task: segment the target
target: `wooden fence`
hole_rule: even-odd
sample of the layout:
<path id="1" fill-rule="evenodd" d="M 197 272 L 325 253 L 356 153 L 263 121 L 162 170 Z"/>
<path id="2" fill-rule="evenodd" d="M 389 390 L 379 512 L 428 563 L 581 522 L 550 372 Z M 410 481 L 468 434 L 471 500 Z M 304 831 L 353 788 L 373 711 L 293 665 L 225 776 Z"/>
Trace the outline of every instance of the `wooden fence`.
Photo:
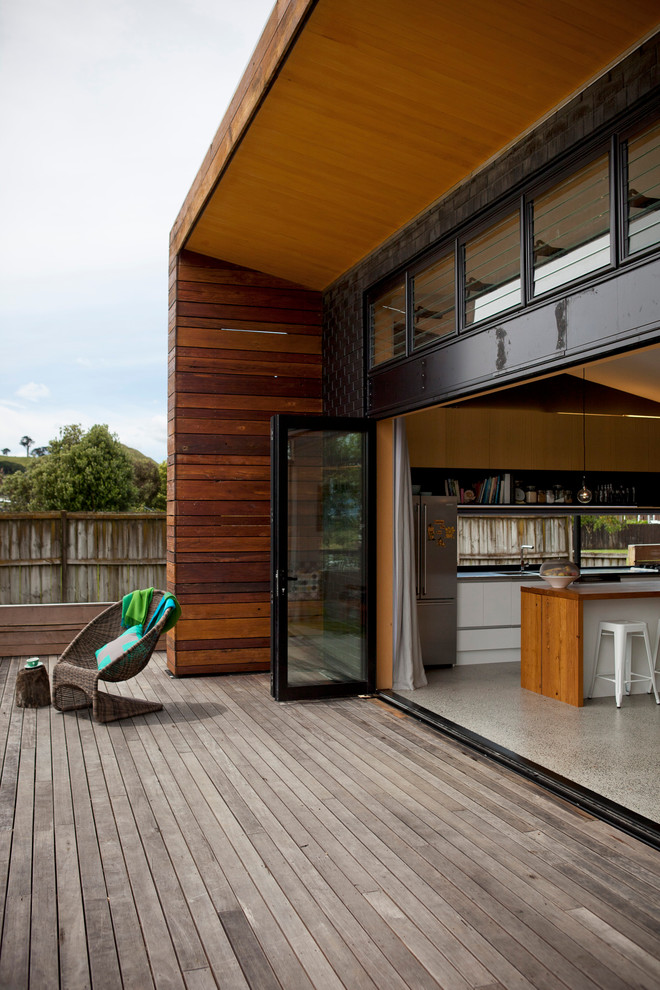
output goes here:
<path id="1" fill-rule="evenodd" d="M 135 588 L 151 587 L 164 588 L 166 579 L 166 513 L 14 513 L 0 512 L 0 605 L 75 603 L 116 601 Z"/>
<path id="2" fill-rule="evenodd" d="M 133 588 L 152 586 L 164 588 L 166 579 L 166 513 L 0 513 L 0 605 L 75 603 L 116 601 Z M 568 517 L 511 515 L 507 516 L 462 516 L 459 528 L 459 560 L 460 564 L 501 565 L 518 563 L 521 545 L 530 543 L 535 549 L 526 552 L 526 560 L 534 565 L 552 557 L 568 556 L 572 545 L 572 520 Z M 616 548 L 632 543 L 650 542 L 656 527 L 633 525 L 613 536 L 600 530 L 583 542 L 583 557 L 589 557 L 589 563 L 625 563 L 625 550 L 621 561 L 617 560 Z M 589 552 L 595 546 L 602 553 L 592 561 Z M 613 554 L 603 556 L 602 551 L 609 548 Z"/>
<path id="3" fill-rule="evenodd" d="M 492 566 L 516 565 L 520 563 L 520 549 L 524 544 L 534 548 L 525 552 L 525 561 L 536 567 L 545 560 L 572 556 L 573 544 L 573 518 L 568 516 L 504 514 L 496 516 L 465 515 L 460 517 L 458 529 L 459 565 Z M 602 529 L 589 533 L 583 529 L 582 566 L 624 566 L 627 561 L 627 547 L 636 538 L 640 543 L 640 533 L 648 543 L 653 539 L 655 527 L 647 524 L 632 524 L 613 534 Z"/>
<path id="4" fill-rule="evenodd" d="M 534 549 L 525 551 L 526 563 L 538 565 L 546 559 L 569 556 L 572 548 L 572 517 L 562 516 L 521 515 L 513 514 L 509 515 L 488 516 L 468 515 L 460 517 L 458 529 L 458 547 L 459 565 L 498 566 L 520 563 L 520 546 L 527 545 Z"/>
<path id="5" fill-rule="evenodd" d="M 660 542 L 660 523 L 656 521 L 657 517 L 650 515 L 651 522 L 642 523 L 636 522 L 627 523 L 619 528 L 617 519 L 613 520 L 618 524 L 609 532 L 605 527 L 593 528 L 583 525 L 582 532 L 582 551 L 591 549 L 606 550 L 625 550 L 629 545 L 644 544 L 655 544 Z M 606 511 L 607 507 L 603 506 L 603 515 L 607 515 Z"/>

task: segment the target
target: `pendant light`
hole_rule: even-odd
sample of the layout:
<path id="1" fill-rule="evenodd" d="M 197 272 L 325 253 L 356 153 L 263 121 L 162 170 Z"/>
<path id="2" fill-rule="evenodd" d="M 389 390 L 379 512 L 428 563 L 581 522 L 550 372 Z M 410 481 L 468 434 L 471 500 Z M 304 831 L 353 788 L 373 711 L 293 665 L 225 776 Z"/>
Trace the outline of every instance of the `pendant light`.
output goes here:
<path id="1" fill-rule="evenodd" d="M 583 367 L 582 380 L 582 435 L 583 457 L 583 471 L 582 486 L 577 494 L 577 499 L 579 503 L 585 505 L 590 503 L 592 499 L 592 493 L 586 484 L 586 424 L 585 401 L 585 370 Z"/>

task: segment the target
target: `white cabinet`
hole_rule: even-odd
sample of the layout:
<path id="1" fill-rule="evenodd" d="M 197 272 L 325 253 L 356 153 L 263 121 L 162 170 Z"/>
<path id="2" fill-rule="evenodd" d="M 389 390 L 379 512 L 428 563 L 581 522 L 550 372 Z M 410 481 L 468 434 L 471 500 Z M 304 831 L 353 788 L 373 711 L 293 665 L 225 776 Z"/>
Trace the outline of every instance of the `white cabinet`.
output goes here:
<path id="1" fill-rule="evenodd" d="M 484 582 L 459 581 L 457 587 L 457 619 L 458 629 L 483 625 L 484 593 Z"/>
<path id="2" fill-rule="evenodd" d="M 458 580 L 457 609 L 457 665 L 516 661 L 520 661 L 520 588 L 523 581 L 519 579 L 487 579 L 467 578 Z"/>

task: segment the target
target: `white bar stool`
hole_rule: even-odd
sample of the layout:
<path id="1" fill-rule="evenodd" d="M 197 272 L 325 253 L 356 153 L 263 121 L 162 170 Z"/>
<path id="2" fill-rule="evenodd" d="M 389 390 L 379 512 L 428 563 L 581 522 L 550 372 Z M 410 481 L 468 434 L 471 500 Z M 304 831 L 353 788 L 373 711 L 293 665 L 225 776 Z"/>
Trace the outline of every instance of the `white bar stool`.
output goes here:
<path id="1" fill-rule="evenodd" d="M 651 650 L 647 623 L 643 621 L 622 620 L 601 621 L 599 624 L 591 685 L 588 696 L 592 698 L 596 678 L 607 680 L 615 684 L 616 707 L 621 707 L 623 693 L 629 694 L 632 683 L 639 681 L 650 681 L 649 693 L 653 689 L 656 704 L 660 704 L 660 699 L 655 682 L 654 661 Z M 632 642 L 634 637 L 643 637 L 649 669 L 649 676 L 631 672 Z M 613 635 L 614 657 L 614 675 L 598 673 L 598 669 L 602 640 L 605 635 Z"/>

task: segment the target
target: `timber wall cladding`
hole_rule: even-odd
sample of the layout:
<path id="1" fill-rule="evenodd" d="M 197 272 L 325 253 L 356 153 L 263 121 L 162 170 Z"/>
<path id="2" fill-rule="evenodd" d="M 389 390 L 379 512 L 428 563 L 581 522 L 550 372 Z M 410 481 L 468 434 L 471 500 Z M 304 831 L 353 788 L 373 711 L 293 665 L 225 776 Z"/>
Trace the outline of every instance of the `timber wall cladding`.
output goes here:
<path id="1" fill-rule="evenodd" d="M 270 662 L 270 417 L 276 413 L 320 414 L 321 410 L 321 295 L 281 279 L 183 250 L 173 262 L 170 281 L 168 507 L 168 587 L 182 603 L 183 617 L 168 635 L 168 666 L 174 674 L 191 674 L 267 670 Z"/>

